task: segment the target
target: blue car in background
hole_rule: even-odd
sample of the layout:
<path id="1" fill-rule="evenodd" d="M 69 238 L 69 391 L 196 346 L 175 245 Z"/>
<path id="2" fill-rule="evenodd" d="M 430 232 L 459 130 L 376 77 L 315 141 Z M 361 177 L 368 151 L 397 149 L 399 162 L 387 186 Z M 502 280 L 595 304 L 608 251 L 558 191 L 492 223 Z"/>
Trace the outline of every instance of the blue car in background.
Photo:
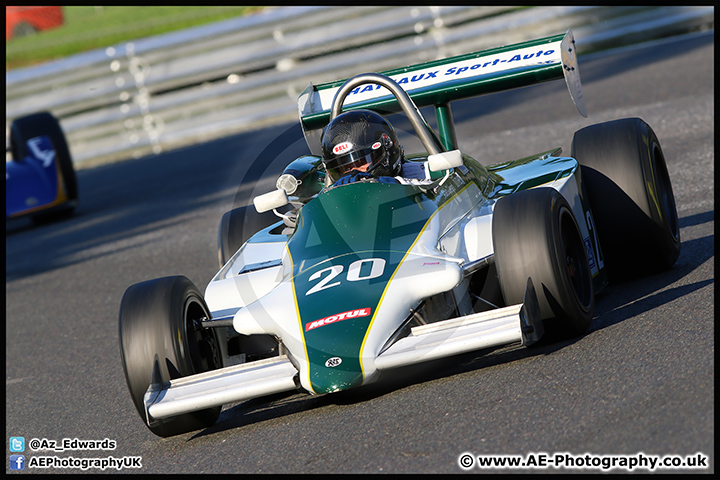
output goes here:
<path id="1" fill-rule="evenodd" d="M 68 217 L 74 210 L 77 203 L 78 193 L 77 182 L 72 160 L 65 136 L 57 119 L 50 112 L 41 112 L 16 119 L 12 122 L 10 132 L 10 149 L 13 159 L 6 162 L 6 219 L 28 216 L 37 223 L 42 223 Z"/>

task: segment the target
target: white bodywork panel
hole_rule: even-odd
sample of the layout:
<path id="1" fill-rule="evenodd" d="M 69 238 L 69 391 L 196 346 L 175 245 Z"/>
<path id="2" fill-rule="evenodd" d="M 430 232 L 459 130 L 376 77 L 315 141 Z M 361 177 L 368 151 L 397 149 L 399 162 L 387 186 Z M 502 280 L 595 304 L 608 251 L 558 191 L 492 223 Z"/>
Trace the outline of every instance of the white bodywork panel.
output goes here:
<path id="1" fill-rule="evenodd" d="M 218 273 L 208 285 L 205 292 L 205 299 L 213 317 L 223 316 L 235 312 L 239 308 L 244 307 L 267 294 L 282 280 L 283 272 L 281 262 L 287 242 L 246 242 Z M 254 265 L 259 269 L 240 274 L 243 269 Z"/>

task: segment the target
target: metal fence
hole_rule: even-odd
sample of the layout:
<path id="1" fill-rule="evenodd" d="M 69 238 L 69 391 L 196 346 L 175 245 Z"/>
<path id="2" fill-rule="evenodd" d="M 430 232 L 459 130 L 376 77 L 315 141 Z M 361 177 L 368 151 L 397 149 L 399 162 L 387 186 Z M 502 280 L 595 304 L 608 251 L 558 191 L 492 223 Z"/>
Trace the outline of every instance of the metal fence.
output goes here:
<path id="1" fill-rule="evenodd" d="M 262 125 L 297 118 L 296 98 L 309 82 L 319 83 L 348 77 L 358 73 L 384 70 L 563 32 L 572 27 L 580 54 L 606 47 L 714 27 L 714 7 L 482 7 L 458 6 L 454 7 L 277 7 L 257 14 L 118 45 L 35 67 L 6 72 L 6 120 L 42 110 L 50 110 L 60 118 L 78 168 L 129 157 L 138 157 L 255 128 Z"/>

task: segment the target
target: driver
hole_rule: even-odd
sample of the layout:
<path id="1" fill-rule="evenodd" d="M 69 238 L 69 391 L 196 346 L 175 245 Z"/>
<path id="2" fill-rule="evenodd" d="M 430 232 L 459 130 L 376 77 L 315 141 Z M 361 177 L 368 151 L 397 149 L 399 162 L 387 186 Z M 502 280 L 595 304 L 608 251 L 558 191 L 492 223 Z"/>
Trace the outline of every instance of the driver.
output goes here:
<path id="1" fill-rule="evenodd" d="M 384 183 L 408 183 L 404 178 L 403 167 L 412 163 L 404 161 L 404 152 L 394 128 L 383 116 L 370 110 L 360 109 L 340 114 L 323 129 L 321 141 L 322 151 L 322 160 L 332 185 L 341 185 L 364 180 L 372 180 Z M 422 171 L 422 165 L 418 165 Z"/>

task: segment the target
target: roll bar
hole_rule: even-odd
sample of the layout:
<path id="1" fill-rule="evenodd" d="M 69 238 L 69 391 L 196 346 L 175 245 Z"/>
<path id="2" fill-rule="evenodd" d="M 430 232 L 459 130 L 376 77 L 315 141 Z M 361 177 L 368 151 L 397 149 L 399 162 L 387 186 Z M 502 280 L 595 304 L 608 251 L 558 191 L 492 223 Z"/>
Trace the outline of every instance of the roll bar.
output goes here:
<path id="1" fill-rule="evenodd" d="M 384 75 L 373 73 L 363 73 L 350 78 L 341 86 L 334 97 L 330 114 L 330 121 L 336 118 L 342 111 L 342 105 L 347 96 L 351 91 L 359 86 L 366 84 L 377 84 L 387 89 L 393 94 L 402 110 L 406 115 L 425 148 L 429 154 L 438 154 L 446 151 L 436 135 L 423 116 L 409 95 L 392 79 Z"/>

